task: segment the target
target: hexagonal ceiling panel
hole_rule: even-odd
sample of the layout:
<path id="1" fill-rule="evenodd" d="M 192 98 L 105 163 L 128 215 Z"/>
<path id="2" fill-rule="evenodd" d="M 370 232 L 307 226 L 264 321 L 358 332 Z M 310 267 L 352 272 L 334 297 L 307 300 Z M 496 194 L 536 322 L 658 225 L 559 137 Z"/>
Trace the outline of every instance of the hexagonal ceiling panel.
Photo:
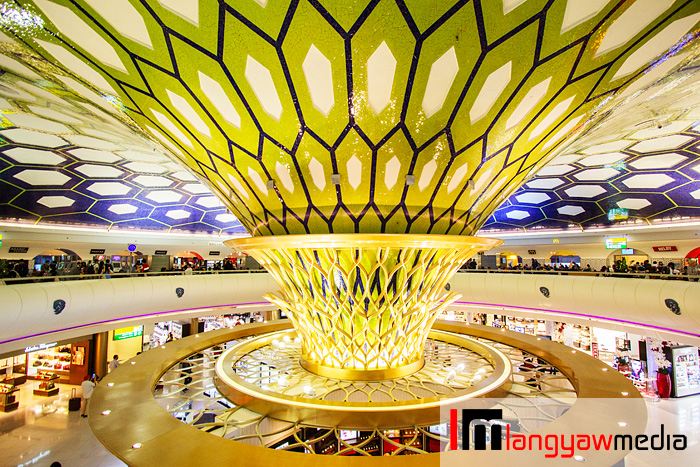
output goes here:
<path id="1" fill-rule="evenodd" d="M 114 4 L 93 0 L 21 0 L 5 4 L 2 25 L 8 40 L 0 44 L 0 103 L 3 114 L 0 152 L 5 216 L 32 220 L 232 232 L 247 230 L 254 235 L 320 232 L 391 232 L 471 234 L 485 224 L 490 229 L 517 229 L 535 226 L 588 225 L 672 215 L 694 215 L 699 172 L 694 169 L 697 138 L 691 106 L 700 103 L 693 90 L 700 2 L 650 2 L 649 8 L 606 1 L 577 6 L 572 2 L 460 2 L 332 2 L 223 2 L 146 0 Z M 659 79 L 679 80 L 680 86 L 652 88 Z M 225 207 L 210 202 L 210 191 L 223 200 Z M 182 178 L 184 164 L 197 179 Z"/>

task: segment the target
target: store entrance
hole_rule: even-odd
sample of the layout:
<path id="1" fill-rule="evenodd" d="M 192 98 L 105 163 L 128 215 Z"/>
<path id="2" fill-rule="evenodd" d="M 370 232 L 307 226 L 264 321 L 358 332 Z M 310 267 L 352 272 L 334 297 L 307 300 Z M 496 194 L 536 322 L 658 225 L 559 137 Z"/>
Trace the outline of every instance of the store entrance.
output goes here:
<path id="1" fill-rule="evenodd" d="M 184 269 L 187 264 L 191 265 L 192 269 L 205 269 L 205 262 L 202 256 L 196 252 L 190 251 L 186 251 L 175 255 L 173 265 L 174 269 Z"/>
<path id="2" fill-rule="evenodd" d="M 522 264 L 522 258 L 514 252 L 510 251 L 504 251 L 499 253 L 498 254 L 498 265 L 499 269 L 512 268 Z"/>
<path id="3" fill-rule="evenodd" d="M 566 250 L 562 250 L 554 253 L 550 256 L 549 261 L 553 268 L 559 266 L 568 267 L 574 264 L 580 266 L 581 262 L 580 256 L 575 253 L 571 251 Z"/>
<path id="4" fill-rule="evenodd" d="M 630 248 L 626 249 L 622 249 L 614 250 L 608 258 L 608 265 L 611 266 L 615 264 L 619 261 L 624 261 L 629 268 L 637 264 L 642 265 L 645 261 L 649 260 L 649 256 L 641 250 Z"/>
<path id="5" fill-rule="evenodd" d="M 63 275 L 75 275 L 79 274 L 81 258 L 72 250 L 61 248 L 62 249 L 48 250 L 34 257 L 34 270 L 38 272 L 42 275 L 50 276 Z"/>

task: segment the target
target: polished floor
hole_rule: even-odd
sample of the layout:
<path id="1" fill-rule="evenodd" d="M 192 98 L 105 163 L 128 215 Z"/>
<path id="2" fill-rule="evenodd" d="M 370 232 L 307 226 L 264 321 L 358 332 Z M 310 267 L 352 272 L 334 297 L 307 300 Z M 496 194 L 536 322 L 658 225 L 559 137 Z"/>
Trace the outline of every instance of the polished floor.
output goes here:
<path id="1" fill-rule="evenodd" d="M 46 398 L 33 396 L 30 389 L 39 383 L 28 383 L 20 395 L 20 409 L 9 414 L 0 413 L 0 467 L 16 467 L 20 466 L 47 467 L 54 461 L 61 462 L 63 467 L 121 466 L 126 465 L 108 452 L 97 440 L 89 428 L 88 419 L 80 417 L 79 412 L 68 412 L 68 400 L 72 386 L 59 385 L 60 393 L 58 397 Z M 649 419 L 647 435 L 658 433 L 658 428 L 662 422 L 667 432 L 682 433 L 688 437 L 688 448 L 683 451 L 639 451 L 630 453 L 625 459 L 625 467 L 696 466 L 700 457 L 700 395 L 685 398 L 656 401 L 647 400 Z"/>

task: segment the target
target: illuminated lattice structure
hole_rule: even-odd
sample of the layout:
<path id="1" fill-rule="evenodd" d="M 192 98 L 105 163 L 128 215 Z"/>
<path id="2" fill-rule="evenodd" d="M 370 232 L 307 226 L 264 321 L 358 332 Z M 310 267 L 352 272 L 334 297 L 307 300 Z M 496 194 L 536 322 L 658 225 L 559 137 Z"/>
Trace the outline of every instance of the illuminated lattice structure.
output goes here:
<path id="1" fill-rule="evenodd" d="M 317 2 L 175 2 L 167 0 L 135 2 L 22 0 L 5 8 L 23 14 L 4 13 L 3 24 L 12 46 L 4 46 L 3 69 L 33 74 L 49 60 L 62 66 L 72 88 L 96 104 L 126 111 L 144 130 L 160 141 L 214 190 L 253 235 L 364 232 L 472 234 L 487 221 L 491 212 L 557 153 L 559 144 L 616 101 L 613 93 L 626 88 L 653 62 L 654 66 L 679 52 L 694 39 L 700 6 L 691 0 L 679 3 L 557 2 L 544 8 L 537 2 L 425 3 L 341 1 L 325 6 Z"/>
<path id="2" fill-rule="evenodd" d="M 422 351 L 430 328 L 440 312 L 459 297 L 445 289 L 448 279 L 477 251 L 497 245 L 502 241 L 469 237 L 386 235 L 296 236 L 240 239 L 230 243 L 251 254 L 268 270 L 282 288 L 280 295 L 267 295 L 267 299 L 279 306 L 289 317 L 303 342 L 302 365 L 315 373 L 335 375 L 338 369 L 349 379 L 385 379 L 388 375 L 399 376 L 417 371 L 423 366 Z"/>

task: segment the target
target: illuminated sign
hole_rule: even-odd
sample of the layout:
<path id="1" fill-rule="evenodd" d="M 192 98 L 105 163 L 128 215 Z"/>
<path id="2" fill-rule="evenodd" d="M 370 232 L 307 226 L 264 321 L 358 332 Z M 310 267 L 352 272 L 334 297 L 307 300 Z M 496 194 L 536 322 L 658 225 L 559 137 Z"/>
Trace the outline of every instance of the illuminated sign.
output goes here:
<path id="1" fill-rule="evenodd" d="M 8 253 L 27 253 L 29 248 L 27 247 L 10 247 Z"/>
<path id="2" fill-rule="evenodd" d="M 605 242 L 606 246 L 606 249 L 614 249 L 627 248 L 627 238 L 625 237 L 619 237 L 617 238 L 607 238 Z"/>
<path id="3" fill-rule="evenodd" d="M 617 208 L 613 208 L 615 209 L 610 209 L 608 212 L 608 219 L 611 221 L 621 220 L 625 220 L 629 218 L 629 212 L 627 209 Z"/>
<path id="4" fill-rule="evenodd" d="M 155 250 L 155 255 L 167 255 L 167 250 Z"/>
<path id="5" fill-rule="evenodd" d="M 37 345 L 25 347 L 24 352 L 28 353 L 40 350 L 45 350 L 56 346 L 58 342 L 54 342 L 50 343 L 44 343 Z"/>
<path id="6" fill-rule="evenodd" d="M 91 249 L 90 252 L 91 255 L 101 255 L 105 253 L 105 249 Z"/>
<path id="7" fill-rule="evenodd" d="M 143 334 L 143 326 L 134 326 L 130 327 L 115 329 L 114 333 L 113 340 L 117 341 L 118 340 L 122 340 L 130 338 L 142 336 Z"/>
<path id="8" fill-rule="evenodd" d="M 652 247 L 655 252 L 661 252 L 678 251 L 676 246 L 656 246 Z"/>
<path id="9" fill-rule="evenodd" d="M 536 254 L 536 250 L 528 250 L 528 253 L 533 255 Z"/>

